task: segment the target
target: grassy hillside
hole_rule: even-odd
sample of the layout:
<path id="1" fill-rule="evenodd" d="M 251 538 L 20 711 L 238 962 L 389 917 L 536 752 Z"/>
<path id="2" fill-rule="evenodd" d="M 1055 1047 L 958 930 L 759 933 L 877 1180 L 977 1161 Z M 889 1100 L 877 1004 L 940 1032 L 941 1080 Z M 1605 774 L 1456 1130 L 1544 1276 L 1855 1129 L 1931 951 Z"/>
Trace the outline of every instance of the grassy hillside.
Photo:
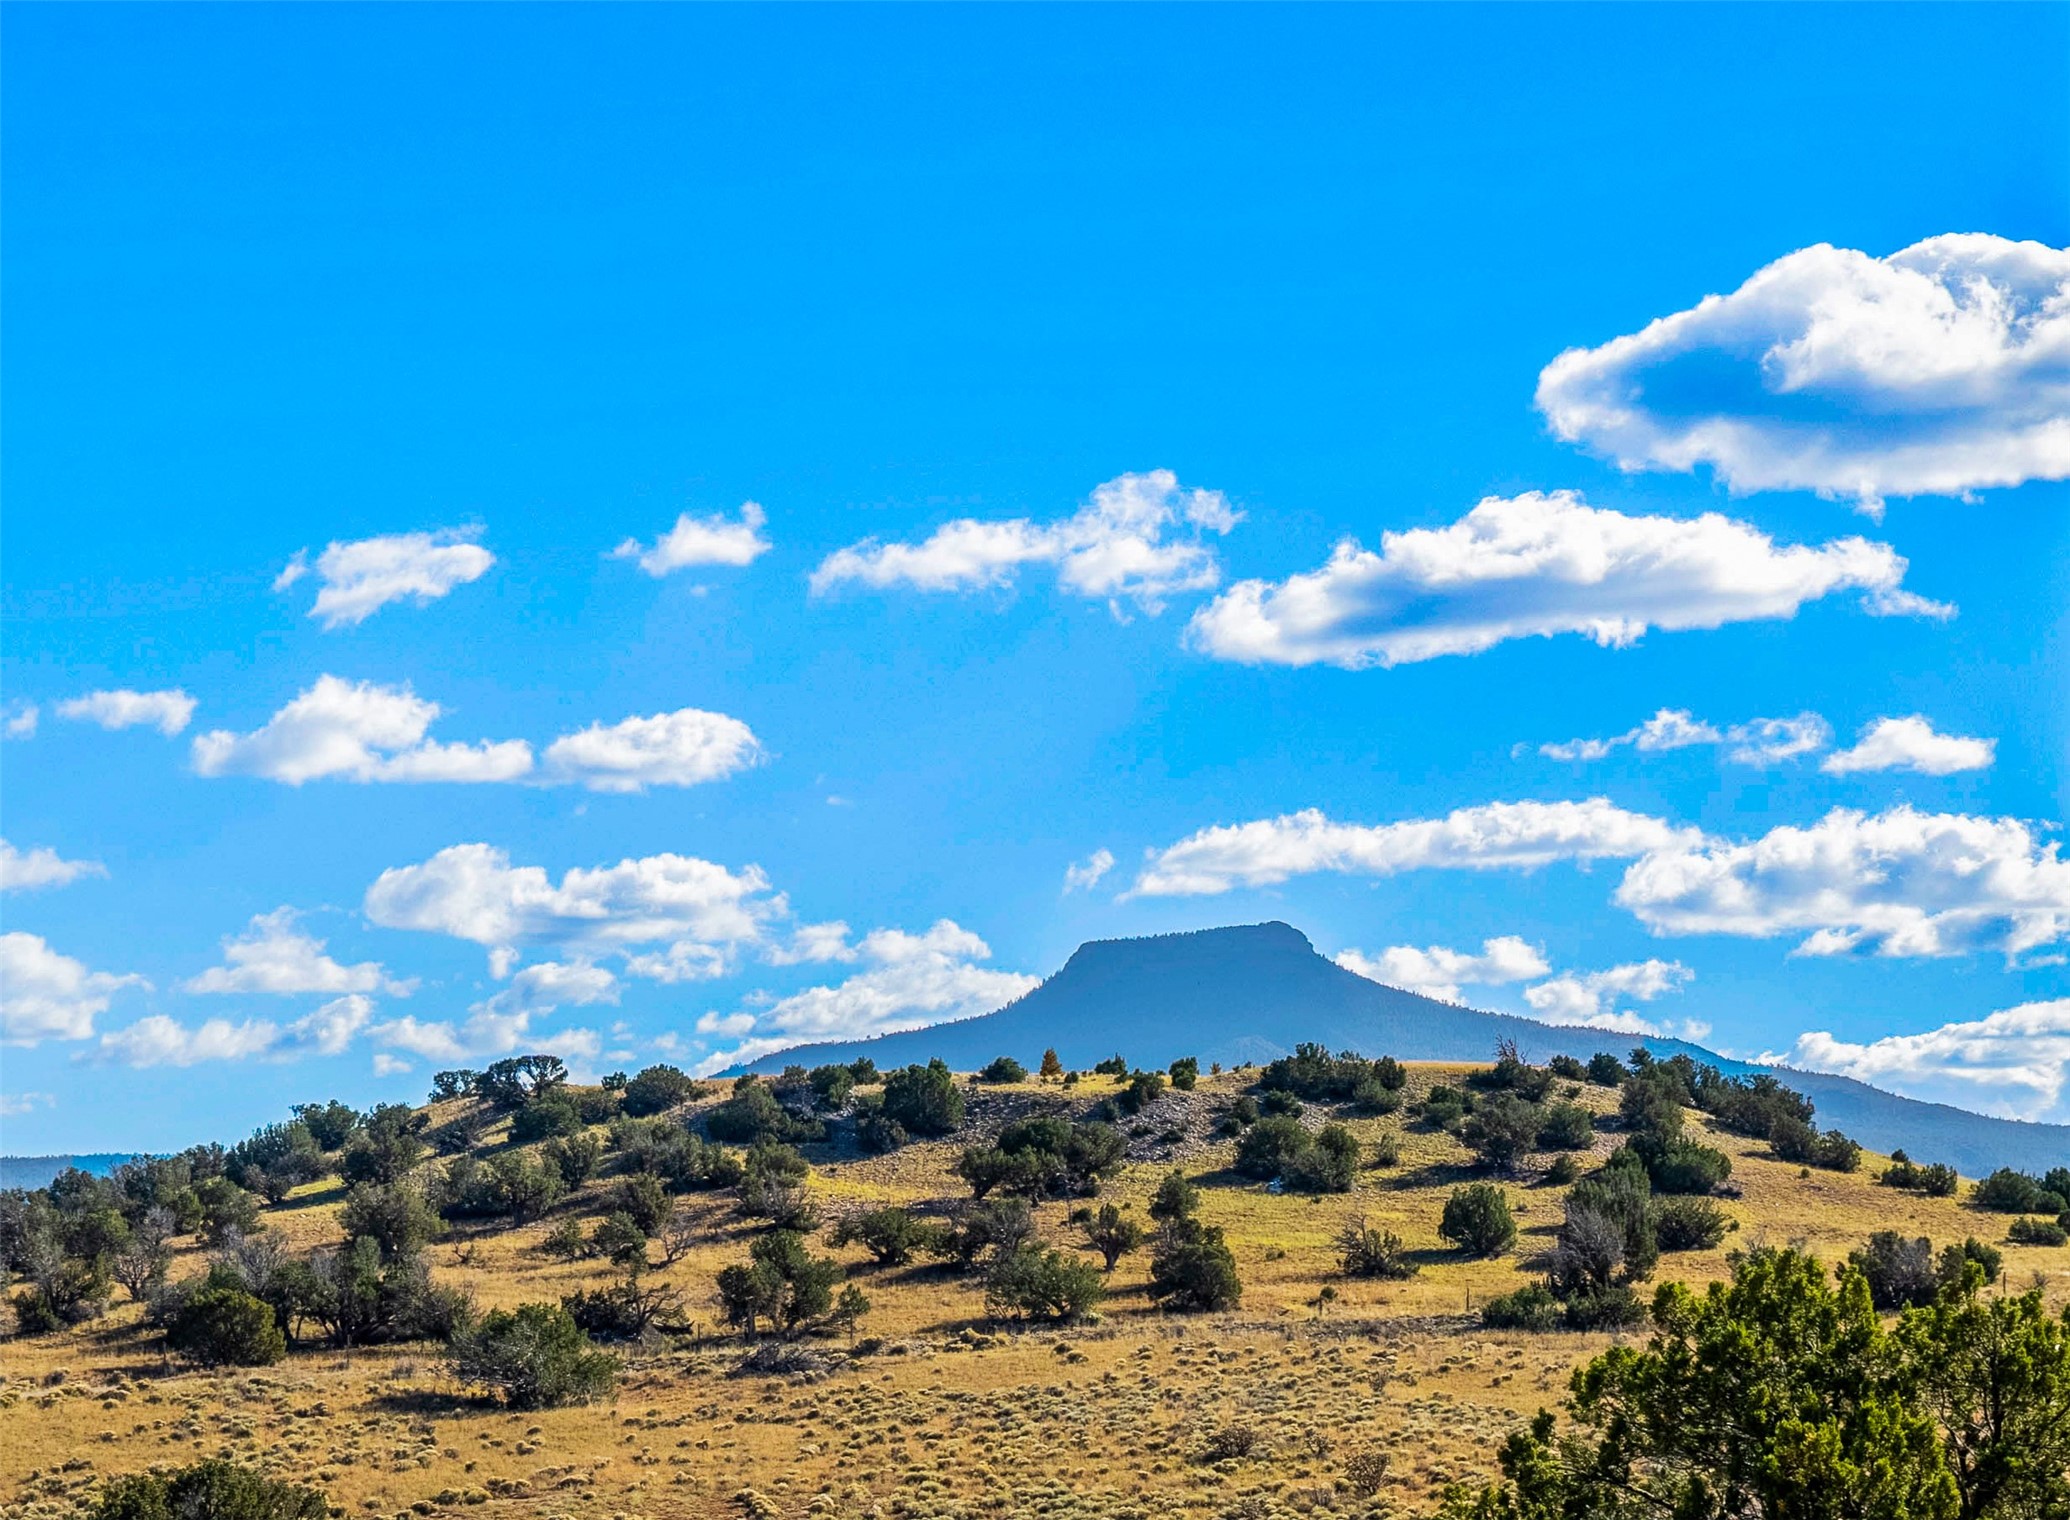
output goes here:
<path id="1" fill-rule="evenodd" d="M 1225 1231 L 1244 1285 L 1240 1307 L 1209 1314 L 1164 1314 L 1150 1302 L 1146 1251 L 1121 1258 L 1097 1318 L 1079 1324 L 1019 1326 L 992 1317 L 979 1279 L 932 1260 L 879 1268 L 859 1246 L 832 1246 L 828 1230 L 843 1214 L 896 1202 L 936 1215 L 971 1192 L 955 1169 L 963 1149 L 1034 1113 L 1082 1119 L 1122 1090 L 1116 1078 L 987 1086 L 961 1080 L 968 1114 L 956 1134 L 866 1156 L 846 1123 L 802 1148 L 812 1167 L 804 1186 L 823 1221 L 810 1248 L 837 1257 L 872 1305 L 856 1331 L 802 1338 L 790 1370 L 751 1370 L 748 1341 L 721 1323 L 713 1287 L 763 1230 L 726 1190 L 682 1194 L 687 1249 L 647 1278 L 683 1291 L 682 1331 L 621 1348 L 626 1373 L 611 1403 L 519 1413 L 465 1398 L 432 1344 L 303 1349 L 262 1370 L 203 1372 L 174 1361 L 123 1294 L 105 1319 L 5 1344 L 0 1410 L 0 1520 L 60 1517 L 103 1476 L 221 1453 L 320 1485 L 347 1514 L 585 1516 L 1220 1516 L 1427 1511 L 1447 1482 L 1491 1474 L 1494 1443 L 1522 1416 L 1559 1398 L 1569 1368 L 1611 1336 L 1484 1330 L 1477 1307 L 1540 1277 L 1530 1258 L 1550 1245 L 1569 1186 L 1547 1183 L 1545 1153 L 1498 1179 L 1518 1218 L 1516 1247 L 1489 1259 L 1466 1259 L 1437 1233 L 1452 1188 L 1485 1177 L 1456 1135 L 1405 1116 L 1436 1084 L 1459 1085 L 1465 1066 L 1411 1065 L 1401 1112 L 1373 1118 L 1310 1103 L 1301 1124 L 1345 1123 L 1368 1156 L 1391 1137 L 1398 1161 L 1359 1169 L 1352 1191 L 1307 1196 L 1234 1173 L 1235 1140 L 1216 1129 L 1257 1073 L 1203 1074 L 1192 1092 L 1169 1090 L 1122 1123 L 1128 1154 L 1098 1197 L 1142 1220 L 1157 1182 L 1176 1166 L 1201 1185 L 1201 1217 Z M 1836 1261 L 1875 1231 L 2003 1241 L 2008 1220 L 1957 1197 L 1929 1197 L 1875 1185 L 1882 1157 L 1851 1173 L 1808 1171 L 1690 1114 L 1687 1133 L 1732 1158 L 1721 1206 L 1734 1229 L 1716 1248 L 1662 1256 L 1654 1280 L 1708 1281 L 1728 1271 L 1728 1252 L 1756 1242 L 1798 1242 Z M 428 1249 L 436 1281 L 470 1291 L 482 1309 L 556 1299 L 613 1278 L 603 1260 L 557 1261 L 542 1248 L 568 1219 L 593 1228 L 617 1184 L 608 1169 L 534 1221 L 455 1224 Z M 334 1177 L 299 1188 L 261 1219 L 298 1252 L 339 1243 L 346 1188 Z M 1399 1234 L 1418 1272 L 1403 1282 L 1344 1277 L 1335 1238 L 1356 1221 Z M 2004 1246 L 2007 1281 L 2070 1298 L 2070 1248 Z M 1557 1090 L 1606 1121 L 1580 1168 L 1585 1174 L 1617 1145 L 1615 1088 L 1565 1083 Z M 1068 1198 L 1035 1205 L 1039 1237 L 1087 1259 Z M 1341 1482 L 1357 1457 L 1387 1456 L 1386 1477 L 1370 1501 Z M 516 1150 L 502 1116 L 472 1142 L 484 1158 Z M 202 1270 L 204 1246 L 181 1238 L 173 1276 Z M 692 1125 L 728 1095 L 719 1087 L 674 1114 Z M 427 1111 L 434 1128 L 474 1106 L 462 1099 Z"/>

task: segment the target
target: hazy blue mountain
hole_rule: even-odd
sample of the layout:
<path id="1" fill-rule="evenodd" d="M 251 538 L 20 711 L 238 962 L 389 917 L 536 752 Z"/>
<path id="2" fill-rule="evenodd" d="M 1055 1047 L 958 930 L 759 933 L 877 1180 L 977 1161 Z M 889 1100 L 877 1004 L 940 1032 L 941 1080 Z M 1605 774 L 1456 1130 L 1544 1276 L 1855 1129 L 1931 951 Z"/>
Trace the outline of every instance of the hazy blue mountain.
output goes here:
<path id="1" fill-rule="evenodd" d="M 106 1175 L 119 1165 L 131 1159 L 131 1153 L 98 1153 L 81 1155 L 25 1156 L 0 1156 L 0 1190 L 20 1188 L 33 1189 L 44 1186 L 67 1168 L 75 1167 L 96 1175 Z"/>
<path id="2" fill-rule="evenodd" d="M 1371 982 L 1320 956 L 1301 932 L 1283 922 L 1136 939 L 1088 942 L 1054 975 L 1018 1001 L 981 1017 L 861 1041 L 805 1046 L 766 1057 L 746 1069 L 772 1072 L 793 1061 L 811 1065 L 869 1055 L 886 1068 L 939 1056 L 958 1069 L 971 1069 L 1005 1053 L 1033 1067 L 1043 1048 L 1053 1046 L 1067 1066 L 1080 1069 L 1117 1052 L 1143 1067 L 1161 1067 L 1182 1054 L 1230 1065 L 1271 1060 L 1303 1041 L 1414 1060 L 1488 1060 L 1498 1039 L 1514 1039 L 1525 1056 L 1538 1062 L 1562 1052 L 1584 1059 L 1599 1049 L 1622 1054 L 1640 1041 L 1634 1036 L 1558 1026 L 1468 1008 Z M 1815 1101 L 1822 1126 L 1838 1127 L 1875 1151 L 1904 1147 L 1916 1159 L 1948 1162 L 1972 1177 L 2006 1165 L 2036 1171 L 2070 1160 L 2070 1126 L 2013 1122 L 1888 1094 L 1851 1079 L 1784 1069 L 1780 1078 Z M 1647 1038 L 1643 1043 L 1662 1056 L 1683 1052 L 1735 1075 L 1761 1070 L 1679 1041 Z"/>

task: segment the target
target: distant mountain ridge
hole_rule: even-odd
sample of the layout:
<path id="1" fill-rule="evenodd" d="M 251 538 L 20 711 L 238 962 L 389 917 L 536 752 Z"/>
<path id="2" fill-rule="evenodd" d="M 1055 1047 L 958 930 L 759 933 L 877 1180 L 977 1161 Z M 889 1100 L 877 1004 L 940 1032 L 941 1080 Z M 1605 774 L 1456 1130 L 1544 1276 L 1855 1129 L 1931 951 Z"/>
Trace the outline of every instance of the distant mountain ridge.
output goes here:
<path id="1" fill-rule="evenodd" d="M 0 1191 L 20 1188 L 31 1190 L 45 1186 L 65 1169 L 74 1168 L 104 1176 L 123 1163 L 133 1159 L 133 1153 L 94 1153 L 90 1154 L 31 1156 L 0 1156 Z"/>
<path id="2" fill-rule="evenodd" d="M 1879 1153 L 1903 1147 L 1917 1159 L 1946 1162 L 1973 1177 L 2006 1165 L 2037 1172 L 2070 1159 L 2070 1126 L 2000 1119 L 1890 1094 L 1849 1078 L 1737 1062 L 1687 1042 L 1562 1026 L 1459 1006 L 1374 982 L 1323 958 L 1299 929 L 1279 921 L 1142 938 L 1087 942 L 1056 973 L 1017 1001 L 987 1015 L 864 1040 L 803 1046 L 768 1055 L 740 1069 L 772 1073 L 795 1061 L 811 1065 L 870 1056 L 886 1068 L 939 1056 L 957 1069 L 973 1069 L 1004 1053 L 1032 1064 L 1043 1048 L 1054 1047 L 1068 1068 L 1083 1069 L 1117 1052 L 1148 1068 L 1188 1054 L 1227 1065 L 1274 1060 L 1302 1041 L 1411 1060 L 1486 1061 L 1500 1039 L 1514 1039 L 1524 1057 L 1540 1063 L 1558 1053 L 1582 1058 L 1606 1049 L 1621 1055 L 1639 1043 L 1663 1057 L 1683 1053 L 1735 1076 L 1769 1070 L 1815 1102 L 1821 1127 L 1837 1127 Z"/>

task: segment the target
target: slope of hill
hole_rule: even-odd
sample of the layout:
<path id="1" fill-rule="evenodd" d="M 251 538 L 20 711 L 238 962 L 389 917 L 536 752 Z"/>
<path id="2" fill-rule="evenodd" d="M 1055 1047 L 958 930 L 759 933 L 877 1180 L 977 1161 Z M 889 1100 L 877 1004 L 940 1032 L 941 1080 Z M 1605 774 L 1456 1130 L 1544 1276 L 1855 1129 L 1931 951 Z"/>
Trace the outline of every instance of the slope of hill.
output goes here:
<path id="1" fill-rule="evenodd" d="M 1527 1060 L 1627 1050 L 1637 1037 L 1555 1025 L 1458 1006 L 1373 982 L 1329 962 L 1291 925 L 1275 922 L 1137 939 L 1088 942 L 1043 984 L 1009 1006 L 980 1017 L 856 1042 L 805 1046 L 765 1057 L 745 1069 L 772 1072 L 794 1061 L 811 1065 L 869 1055 L 885 1068 L 939 1057 L 956 1069 L 972 1069 L 1003 1053 L 1027 1060 L 1053 1046 L 1067 1066 L 1081 1069 L 1118 1052 L 1139 1065 L 1160 1066 L 1183 1054 L 1228 1065 L 1274 1059 L 1302 1041 L 1413 1060 L 1486 1060 L 1499 1039 L 1513 1039 Z M 2014 1122 L 1892 1095 L 1847 1078 L 1781 1069 L 1780 1078 L 1814 1100 L 1822 1125 L 1840 1128 L 1877 1152 L 1902 1147 L 1917 1157 L 1948 1162 L 1972 1177 L 2005 1165 L 2038 1172 L 2070 1158 L 2070 1126 Z M 1682 1052 L 1736 1076 L 1763 1070 L 1680 1041 L 1648 1038 L 1642 1042 L 1662 1057 Z"/>

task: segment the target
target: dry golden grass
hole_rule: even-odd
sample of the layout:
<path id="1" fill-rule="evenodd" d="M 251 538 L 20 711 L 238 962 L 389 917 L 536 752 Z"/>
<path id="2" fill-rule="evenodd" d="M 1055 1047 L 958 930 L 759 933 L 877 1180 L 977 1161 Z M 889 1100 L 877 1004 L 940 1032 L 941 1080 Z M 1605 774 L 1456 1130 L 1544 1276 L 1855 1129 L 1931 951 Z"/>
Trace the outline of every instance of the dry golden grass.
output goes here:
<path id="1" fill-rule="evenodd" d="M 1483 1332 L 1466 1311 L 1532 1279 L 1519 1259 L 1550 1239 L 1564 1191 L 1521 1181 L 1509 1187 L 1523 1233 L 1516 1256 L 1470 1262 L 1445 1249 L 1435 1230 L 1446 1192 L 1469 1174 L 1458 1142 L 1390 1119 L 1348 1121 L 1363 1141 L 1400 1131 L 1402 1164 L 1363 1174 L 1356 1192 L 1312 1201 L 1228 1176 L 1229 1143 L 1203 1144 L 1206 1118 L 1247 1080 L 1227 1073 L 1149 1117 L 1153 1133 L 1191 1112 L 1176 1148 L 1137 1138 L 1138 1158 L 1106 1193 L 1141 1213 L 1173 1150 L 1189 1175 L 1207 1177 L 1202 1214 L 1226 1230 L 1245 1284 L 1242 1308 L 1220 1316 L 1164 1317 L 1148 1305 L 1146 1256 L 1124 1257 L 1097 1324 L 1021 1330 L 987 1324 L 981 1288 L 932 1265 L 879 1270 L 857 1249 L 839 1252 L 874 1304 L 863 1330 L 886 1344 L 816 1380 L 736 1374 L 742 1344 L 718 1333 L 710 1298 L 717 1270 L 744 1257 L 752 1232 L 724 1196 L 690 1197 L 706 1225 L 694 1250 L 656 1275 L 687 1290 L 699 1333 L 628 1357 L 613 1404 L 521 1415 L 460 1400 L 433 1347 L 301 1351 L 262 1373 L 198 1373 L 167 1361 L 131 1305 L 81 1330 L 0 1346 L 0 1520 L 67 1516 L 103 1476 L 224 1454 L 321 1486 L 349 1516 L 460 1514 L 616 1519 L 635 1516 L 1190 1517 L 1420 1512 L 1447 1482 L 1490 1474 L 1493 1445 L 1519 1416 L 1559 1400 L 1569 1367 L 1607 1344 L 1607 1337 Z M 1832 1261 L 1886 1227 L 1945 1241 L 2003 1238 L 2004 1218 L 1873 1185 L 1880 1157 L 1853 1175 L 1803 1174 L 1751 1141 L 1711 1134 L 1734 1159 L 1733 1234 L 1719 1250 L 1664 1257 L 1658 1277 L 1697 1282 L 1724 1275 L 1729 1251 L 1755 1242 L 1800 1243 Z M 537 1249 L 552 1220 L 518 1230 L 456 1234 L 432 1248 L 438 1276 L 492 1306 L 551 1299 L 603 1279 L 599 1262 L 555 1263 Z M 884 1158 L 817 1156 L 811 1186 L 826 1211 L 963 1196 L 952 1169 L 960 1143 L 916 1144 Z M 1418 1277 L 1396 1284 L 1342 1279 L 1332 1238 L 1357 1217 L 1400 1234 L 1424 1262 Z M 266 1216 L 299 1250 L 336 1240 L 340 1188 L 312 1187 Z M 2070 1297 L 2070 1249 L 2006 1248 L 2007 1280 Z M 1389 1455 L 1389 1478 L 1371 1501 L 1338 1482 L 1351 1455 L 1372 1448 Z M 991 1108 L 1039 1102 L 1085 1107 L 1116 1085 L 1092 1079 L 1068 1090 L 1031 1084 Z M 1203 1460 L 1209 1437 L 1228 1425 L 1254 1430 L 1258 1445 L 1242 1459 Z M 1037 1211 L 1046 1239 L 1074 1243 L 1063 1203 Z M 594 1215 L 606 1184 L 597 1183 L 555 1212 Z M 1457 1078 L 1465 1068 L 1416 1066 L 1412 1088 Z M 1580 1101 L 1606 1110 L 1616 1095 L 1586 1087 Z M 201 1253 L 190 1245 L 175 1273 L 200 1270 Z"/>

